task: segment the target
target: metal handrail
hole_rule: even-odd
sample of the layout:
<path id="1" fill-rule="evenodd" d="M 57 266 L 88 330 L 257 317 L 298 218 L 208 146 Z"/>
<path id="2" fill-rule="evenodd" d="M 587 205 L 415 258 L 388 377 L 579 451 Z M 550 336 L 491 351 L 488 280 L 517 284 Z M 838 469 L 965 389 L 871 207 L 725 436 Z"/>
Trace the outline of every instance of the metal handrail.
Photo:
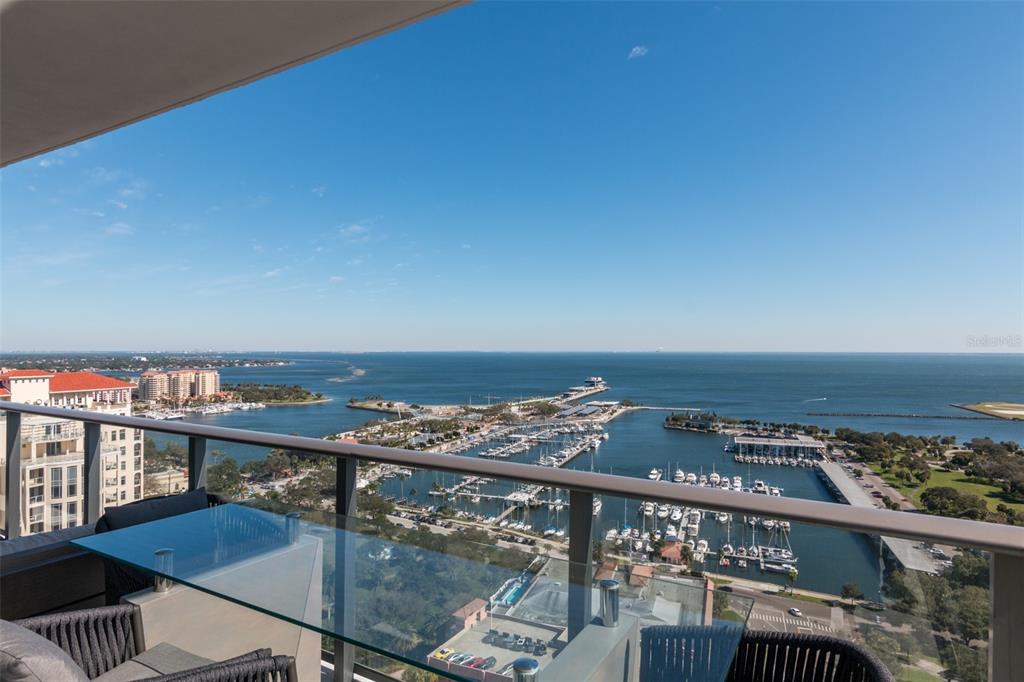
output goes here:
<path id="1" fill-rule="evenodd" d="M 86 411 L 5 402 L 0 404 L 0 410 L 69 419 L 249 445 L 293 450 L 335 457 L 380 462 L 494 478 L 508 479 L 585 492 L 785 519 L 858 532 L 943 543 L 1024 557 L 1024 528 L 990 523 L 808 500 L 761 495 L 597 473 L 360 444 L 314 438 L 179 422 L 172 422 Z"/>

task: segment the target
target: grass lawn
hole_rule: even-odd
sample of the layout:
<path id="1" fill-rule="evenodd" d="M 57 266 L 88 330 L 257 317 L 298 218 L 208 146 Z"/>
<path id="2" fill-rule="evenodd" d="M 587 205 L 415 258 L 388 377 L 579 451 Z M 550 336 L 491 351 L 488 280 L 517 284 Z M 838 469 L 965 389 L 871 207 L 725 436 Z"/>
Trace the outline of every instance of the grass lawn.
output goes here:
<path id="1" fill-rule="evenodd" d="M 995 511 L 998 504 L 1002 503 L 1024 513 L 1024 503 L 1006 495 L 1001 488 L 974 480 L 961 471 L 948 471 L 932 470 L 931 475 L 926 485 L 918 487 L 907 486 L 900 481 L 890 472 L 883 472 L 875 466 L 870 467 L 884 480 L 897 489 L 907 497 L 918 507 L 922 507 L 920 496 L 923 491 L 932 487 L 949 487 L 977 494 L 985 500 L 989 510 Z"/>
<path id="2" fill-rule="evenodd" d="M 904 666 L 897 678 L 897 682 L 942 682 L 943 678 L 937 676 L 923 670 Z"/>

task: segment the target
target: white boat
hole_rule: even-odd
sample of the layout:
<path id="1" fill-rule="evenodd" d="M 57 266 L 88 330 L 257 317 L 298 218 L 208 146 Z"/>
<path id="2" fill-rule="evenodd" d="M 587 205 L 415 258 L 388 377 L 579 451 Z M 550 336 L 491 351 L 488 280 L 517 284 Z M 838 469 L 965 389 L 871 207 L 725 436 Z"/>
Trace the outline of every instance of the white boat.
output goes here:
<path id="1" fill-rule="evenodd" d="M 724 477 L 720 480 L 718 486 L 720 489 L 729 490 L 731 486 L 728 478 Z"/>
<path id="2" fill-rule="evenodd" d="M 663 474 L 662 470 L 656 468 L 652 468 L 647 477 L 651 480 L 661 480 Z"/>
<path id="3" fill-rule="evenodd" d="M 685 483 L 693 485 L 697 483 L 697 477 L 695 473 L 691 472 L 686 474 Z"/>
<path id="4" fill-rule="evenodd" d="M 775 528 L 776 523 L 774 520 L 765 518 L 762 522 L 761 526 L 767 530 L 771 530 Z"/>
<path id="5" fill-rule="evenodd" d="M 673 477 L 673 481 L 677 483 L 681 483 L 685 481 L 685 474 L 682 469 L 677 468 L 674 473 Z"/>
<path id="6" fill-rule="evenodd" d="M 639 552 L 643 550 L 644 545 L 644 541 L 638 539 L 634 540 L 632 546 L 634 551 Z"/>
<path id="7" fill-rule="evenodd" d="M 696 536 L 699 531 L 699 525 L 696 523 L 690 523 L 687 527 L 687 534 L 691 536 Z"/>
<path id="8" fill-rule="evenodd" d="M 709 475 L 708 480 L 711 485 L 716 486 L 720 483 L 721 477 L 718 473 L 713 471 L 712 474 Z"/>
<path id="9" fill-rule="evenodd" d="M 740 568 L 746 568 L 747 566 L 747 560 L 742 558 L 737 560 L 737 566 Z"/>
<path id="10" fill-rule="evenodd" d="M 771 486 L 769 489 L 769 495 L 776 496 L 781 496 L 781 489 L 775 486 Z"/>
<path id="11" fill-rule="evenodd" d="M 759 555 L 759 549 L 753 545 L 748 548 L 747 553 L 749 557 L 757 559 Z"/>
<path id="12" fill-rule="evenodd" d="M 716 520 L 720 523 L 727 523 L 731 521 L 731 515 L 725 512 L 719 512 L 716 516 Z"/>
<path id="13" fill-rule="evenodd" d="M 654 535 L 654 540 L 661 540 L 662 538 L 662 533 L 660 529 L 656 529 L 654 532 L 653 537 Z"/>
<path id="14" fill-rule="evenodd" d="M 764 482 L 764 481 L 758 479 L 753 482 L 752 492 L 760 494 L 768 494 L 768 488 Z"/>
<path id="15" fill-rule="evenodd" d="M 723 545 L 721 549 L 721 553 L 728 556 L 734 554 L 734 549 L 732 545 L 727 543 L 728 544 Z"/>
<path id="16" fill-rule="evenodd" d="M 664 535 L 665 541 L 676 541 L 678 538 L 676 525 L 669 524 Z"/>
<path id="17" fill-rule="evenodd" d="M 688 539 L 683 543 L 690 548 L 691 552 L 694 550 L 695 546 L 695 541 L 691 539 Z"/>
<path id="18" fill-rule="evenodd" d="M 739 476 L 734 476 L 732 480 L 732 485 L 733 489 L 738 490 L 742 490 L 742 478 Z"/>
<path id="19" fill-rule="evenodd" d="M 707 486 L 708 479 L 706 475 L 701 474 L 698 478 L 697 485 L 703 487 Z"/>
<path id="20" fill-rule="evenodd" d="M 563 538 L 565 535 L 565 530 L 563 529 L 559 529 L 555 532 L 555 536 L 559 538 Z"/>
<path id="21" fill-rule="evenodd" d="M 669 508 L 666 504 L 662 504 L 657 506 L 657 517 L 660 519 L 666 519 L 669 515 Z"/>
<path id="22" fill-rule="evenodd" d="M 605 536 L 605 541 L 612 542 L 618 538 L 618 532 L 614 529 L 609 529 Z M 546 529 L 545 534 L 548 534 Z"/>
<path id="23" fill-rule="evenodd" d="M 778 526 L 781 530 L 788 531 L 791 529 L 791 522 L 786 520 L 778 521 Z"/>
<path id="24" fill-rule="evenodd" d="M 679 523 L 682 519 L 683 514 L 682 511 L 679 507 L 672 507 L 670 516 L 670 520 L 674 523 Z"/>
<path id="25" fill-rule="evenodd" d="M 708 548 L 708 541 L 704 539 L 700 539 L 696 544 L 696 551 L 703 554 L 707 552 Z"/>
<path id="26" fill-rule="evenodd" d="M 601 510 L 603 504 L 601 499 L 598 495 L 593 498 L 592 509 L 593 515 L 596 516 Z"/>

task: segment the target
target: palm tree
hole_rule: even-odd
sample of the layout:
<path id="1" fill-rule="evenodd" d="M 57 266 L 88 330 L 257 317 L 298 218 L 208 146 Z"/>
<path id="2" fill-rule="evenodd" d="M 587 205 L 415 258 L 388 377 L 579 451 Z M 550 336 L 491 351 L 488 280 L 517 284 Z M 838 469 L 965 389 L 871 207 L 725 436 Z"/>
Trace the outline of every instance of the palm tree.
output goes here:
<path id="1" fill-rule="evenodd" d="M 787 579 L 790 585 L 790 593 L 793 594 L 793 587 L 798 577 L 798 570 L 795 568 L 791 568 L 787 574 Z"/>

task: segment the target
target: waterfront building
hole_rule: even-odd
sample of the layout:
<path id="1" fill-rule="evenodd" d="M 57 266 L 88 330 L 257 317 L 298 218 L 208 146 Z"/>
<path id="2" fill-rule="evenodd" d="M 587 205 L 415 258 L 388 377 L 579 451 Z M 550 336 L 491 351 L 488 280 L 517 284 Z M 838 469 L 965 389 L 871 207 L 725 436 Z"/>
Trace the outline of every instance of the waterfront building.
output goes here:
<path id="1" fill-rule="evenodd" d="M 744 434 L 733 437 L 733 446 L 737 454 L 746 455 L 815 458 L 823 456 L 827 450 L 824 442 L 803 434 L 787 435 L 758 435 Z"/>
<path id="2" fill-rule="evenodd" d="M 74 527 L 84 522 L 84 492 L 85 432 L 81 422 L 47 417 L 32 416 L 23 418 L 21 426 L 21 534 L 25 535 Z M 131 383 L 90 372 L 50 372 L 33 369 L 0 371 L 0 401 L 15 402 L 85 410 L 118 415 L 131 415 Z M 101 429 L 102 470 L 101 491 L 103 506 L 116 506 L 143 498 L 144 450 L 142 430 L 120 428 L 104 425 Z M 0 452 L 0 469 L 6 482 L 6 452 Z M 0 442 L 6 442 L 7 423 L 0 420 Z M 0 509 L 0 522 L 6 527 L 6 507 Z"/>
<path id="3" fill-rule="evenodd" d="M 212 396 L 220 392 L 220 381 L 219 372 L 214 369 L 184 369 L 164 372 L 158 371 L 148 371 L 143 373 L 140 378 L 138 391 L 140 400 L 153 401 L 164 399 L 182 401 L 191 398 L 200 398 Z"/>

